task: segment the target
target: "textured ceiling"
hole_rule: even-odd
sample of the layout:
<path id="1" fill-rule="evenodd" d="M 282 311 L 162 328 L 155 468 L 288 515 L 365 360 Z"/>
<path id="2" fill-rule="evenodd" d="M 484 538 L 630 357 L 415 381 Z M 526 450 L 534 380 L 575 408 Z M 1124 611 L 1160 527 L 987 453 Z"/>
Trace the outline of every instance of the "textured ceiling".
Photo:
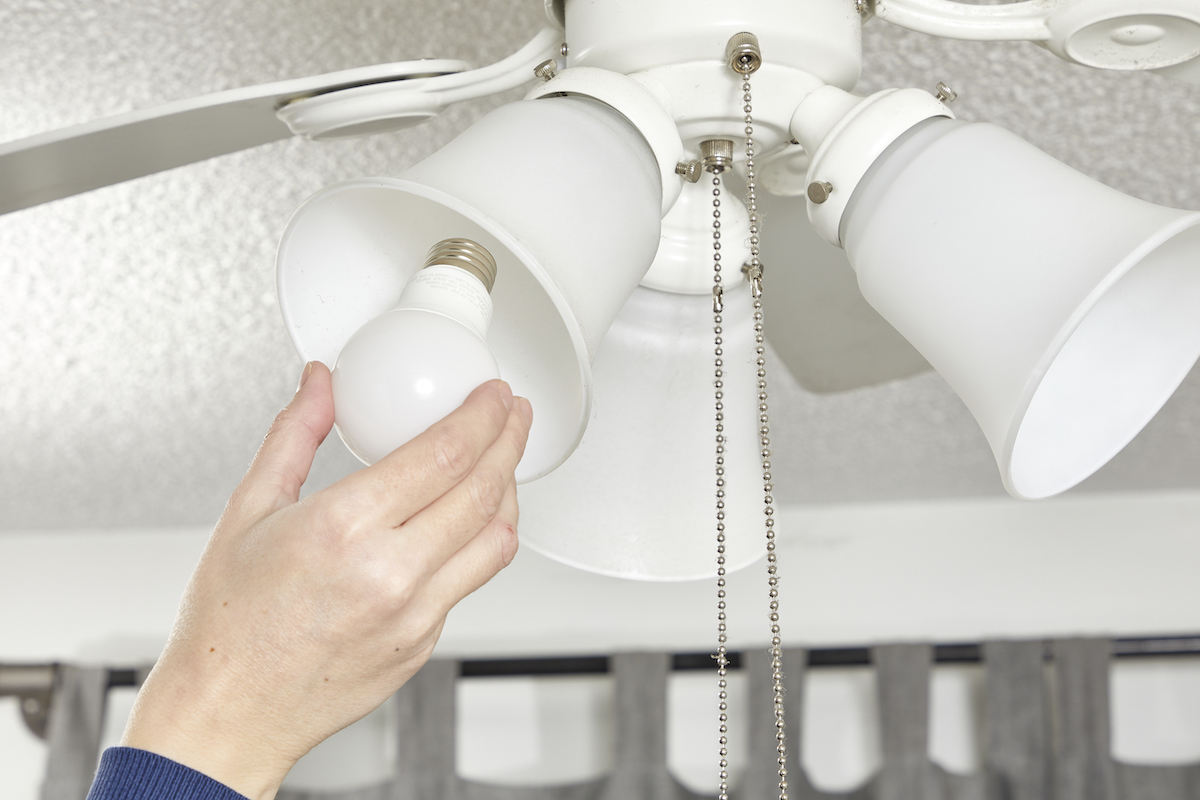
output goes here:
<path id="1" fill-rule="evenodd" d="M 0 217 L 0 527 L 14 528 L 210 525 L 239 478 L 275 412 L 291 395 L 300 367 L 282 326 L 274 294 L 274 247 L 289 215 L 304 198 L 337 179 L 396 173 L 433 151 L 489 109 L 520 93 L 464 104 L 418 129 L 342 143 L 281 142 Z M 522 45 L 542 24 L 541 2 L 318 0 L 238 4 L 187 0 L 159 4 L 46 0 L 0 5 L 0 139 L 5 141 L 115 113 L 218 90 L 374 63 L 430 56 L 461 58 L 483 66 Z M 1067 65 L 1030 44 L 944 42 L 873 21 L 864 28 L 864 91 L 945 81 L 960 92 L 955 111 L 962 119 L 996 121 L 1084 172 L 1140 198 L 1200 210 L 1200 89 L 1151 75 L 1103 73 Z M 843 394 L 806 393 L 775 364 L 773 408 L 777 497 L 784 502 L 864 501 L 994 494 L 1002 492 L 991 455 L 972 418 L 934 373 Z M 1127 451 L 1076 491 L 1200 487 L 1200 372 L 1195 369 L 1176 396 Z M 335 437 L 322 448 L 311 485 L 322 486 L 357 466 Z"/>

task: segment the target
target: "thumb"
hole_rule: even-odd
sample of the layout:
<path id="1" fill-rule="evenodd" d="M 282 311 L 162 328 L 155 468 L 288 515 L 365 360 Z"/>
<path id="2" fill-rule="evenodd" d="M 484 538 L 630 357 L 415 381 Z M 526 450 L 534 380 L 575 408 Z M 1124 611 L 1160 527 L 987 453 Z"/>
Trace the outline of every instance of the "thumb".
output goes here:
<path id="1" fill-rule="evenodd" d="M 334 417 L 330 372 L 321 362 L 308 362 L 302 374 L 298 390 L 289 405 L 277 415 L 231 502 L 240 513 L 259 518 L 298 500 L 300 489 L 308 476 L 316 451 L 332 428 Z"/>

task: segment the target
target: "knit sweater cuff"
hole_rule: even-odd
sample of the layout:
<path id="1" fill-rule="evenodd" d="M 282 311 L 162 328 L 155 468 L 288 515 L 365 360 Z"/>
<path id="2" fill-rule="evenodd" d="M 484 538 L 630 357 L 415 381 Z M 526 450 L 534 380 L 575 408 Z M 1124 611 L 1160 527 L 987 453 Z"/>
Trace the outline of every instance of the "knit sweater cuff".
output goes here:
<path id="1" fill-rule="evenodd" d="M 162 756 L 143 750 L 124 747 L 115 747 L 105 750 L 87 800 L 247 800 L 244 796 L 201 773 Z"/>

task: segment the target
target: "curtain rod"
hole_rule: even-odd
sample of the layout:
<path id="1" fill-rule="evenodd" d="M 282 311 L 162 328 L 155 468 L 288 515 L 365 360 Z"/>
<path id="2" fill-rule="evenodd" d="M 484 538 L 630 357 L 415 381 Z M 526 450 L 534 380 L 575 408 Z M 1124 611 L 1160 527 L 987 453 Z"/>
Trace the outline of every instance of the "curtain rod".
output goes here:
<path id="1" fill-rule="evenodd" d="M 470 659 L 460 661 L 460 676 L 471 677 L 606 674 L 609 670 L 609 656 L 567 656 L 493 659 Z M 1200 635 L 1169 637 L 1123 638 L 1112 640 L 1112 653 L 1116 658 L 1167 656 L 1200 655 Z M 53 690 L 58 664 L 0 664 L 0 696 L 21 696 Z M 872 662 L 870 647 L 836 647 L 806 649 L 807 666 L 811 668 L 869 666 Z M 982 662 L 982 645 L 971 643 L 933 644 L 933 661 L 937 664 L 973 664 Z M 711 653 L 685 653 L 672 655 L 672 669 L 678 671 L 715 669 L 715 661 Z M 109 668 L 108 673 L 108 688 L 134 687 L 140 684 L 139 675 L 145 672 L 144 668 Z M 729 653 L 732 669 L 741 667 L 742 653 Z M 1045 658 L 1052 661 L 1052 646 L 1048 640 L 1045 644 Z"/>
<path id="2" fill-rule="evenodd" d="M 521 676 L 582 674 L 603 674 L 609 672 L 609 658 L 605 656 L 468 660 L 460 662 L 460 675 L 466 677 Z M 1200 636 L 1181 636 L 1177 637 L 1125 638 L 1112 640 L 1112 656 L 1122 658 L 1136 657 L 1200 655 Z M 809 668 L 867 666 L 872 664 L 871 647 L 842 647 L 838 648 L 806 648 L 806 663 Z M 933 661 L 937 664 L 975 664 L 983 662 L 982 645 L 971 643 L 933 644 Z M 672 655 L 672 671 L 717 669 L 712 653 L 686 653 Z M 741 668 L 742 653 L 734 652 L 728 655 L 731 668 Z M 1044 644 L 1044 657 L 1048 662 L 1053 659 L 1052 643 L 1048 639 Z"/>

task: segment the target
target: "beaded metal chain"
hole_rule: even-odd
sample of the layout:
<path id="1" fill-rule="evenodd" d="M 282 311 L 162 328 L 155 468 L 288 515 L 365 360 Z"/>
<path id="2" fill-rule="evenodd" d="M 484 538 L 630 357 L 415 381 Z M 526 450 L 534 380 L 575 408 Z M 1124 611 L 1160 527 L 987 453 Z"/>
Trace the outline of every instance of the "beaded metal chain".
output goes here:
<path id="1" fill-rule="evenodd" d="M 725 480 L 724 455 L 725 451 L 723 389 L 722 292 L 720 226 L 720 177 L 714 170 L 713 181 L 713 218 L 714 280 L 713 297 L 715 356 L 716 462 L 716 490 L 718 646 L 716 656 L 718 671 L 719 725 L 719 800 L 728 800 L 728 688 L 727 671 L 728 667 L 726 597 L 725 516 Z"/>
<path id="2" fill-rule="evenodd" d="M 781 800 L 788 800 L 787 755 L 778 588 L 779 583 L 772 489 L 770 436 L 763 315 L 763 271 L 759 256 L 759 221 L 756 199 L 752 104 L 750 76 L 762 64 L 757 39 L 750 33 L 739 33 L 730 40 L 726 54 L 730 67 L 742 77 L 745 147 L 747 174 L 747 209 L 749 214 L 751 259 L 745 268 L 753 296 L 760 455 L 763 474 L 763 497 L 765 521 L 771 640 L 770 650 L 779 796 Z M 732 160 L 732 143 L 715 140 L 705 143 L 706 167 L 713 175 L 713 224 L 714 276 L 713 299 L 714 323 L 714 375 L 716 422 L 716 490 L 718 647 L 717 651 L 719 712 L 719 800 L 728 800 L 728 676 L 725 535 L 725 462 L 723 356 L 723 291 L 721 269 L 721 183 L 719 174 Z"/>

